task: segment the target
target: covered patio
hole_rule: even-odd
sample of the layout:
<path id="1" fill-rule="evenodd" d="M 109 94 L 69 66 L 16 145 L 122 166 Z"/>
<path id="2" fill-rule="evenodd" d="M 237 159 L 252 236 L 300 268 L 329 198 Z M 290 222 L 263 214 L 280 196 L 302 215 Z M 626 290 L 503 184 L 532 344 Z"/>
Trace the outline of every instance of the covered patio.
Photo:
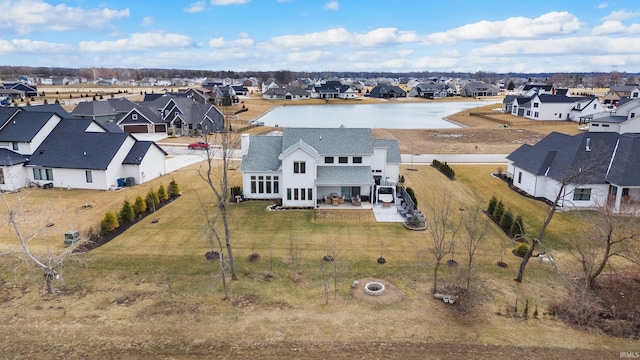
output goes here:
<path id="1" fill-rule="evenodd" d="M 375 182 L 370 167 L 366 166 L 358 167 L 334 166 L 319 166 L 316 181 L 317 205 L 323 206 L 326 205 L 333 207 L 345 205 L 355 208 L 371 202 L 371 190 Z"/>

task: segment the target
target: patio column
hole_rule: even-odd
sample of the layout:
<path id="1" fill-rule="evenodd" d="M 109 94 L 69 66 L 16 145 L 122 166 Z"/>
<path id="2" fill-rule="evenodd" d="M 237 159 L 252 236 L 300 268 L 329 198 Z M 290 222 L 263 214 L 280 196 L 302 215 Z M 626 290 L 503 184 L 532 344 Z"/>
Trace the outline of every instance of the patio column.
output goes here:
<path id="1" fill-rule="evenodd" d="M 619 186 L 617 186 L 616 196 L 615 200 L 614 211 L 615 213 L 619 213 L 620 212 L 620 208 L 622 196 L 623 187 Z"/>

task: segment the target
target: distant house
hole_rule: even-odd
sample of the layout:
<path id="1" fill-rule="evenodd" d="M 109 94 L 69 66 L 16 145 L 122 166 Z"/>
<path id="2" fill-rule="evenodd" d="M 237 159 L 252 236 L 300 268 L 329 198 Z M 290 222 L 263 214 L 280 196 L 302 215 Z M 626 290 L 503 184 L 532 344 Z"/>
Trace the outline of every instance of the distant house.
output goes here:
<path id="1" fill-rule="evenodd" d="M 624 98 L 620 102 L 615 111 L 611 113 L 607 112 L 602 112 L 594 115 L 589 123 L 589 131 L 596 132 L 614 132 L 622 134 L 629 133 L 640 133 L 640 99 L 636 98 L 632 99 L 628 98 Z"/>
<path id="2" fill-rule="evenodd" d="M 303 89 L 295 87 L 276 87 L 268 88 L 263 94 L 263 99 L 270 99 L 293 100 L 310 99 L 310 93 Z"/>
<path id="3" fill-rule="evenodd" d="M 419 83 L 411 89 L 408 95 L 410 97 L 417 97 L 429 99 L 440 98 L 450 96 L 453 92 L 450 87 L 446 84 L 435 83 L 431 82 L 423 82 Z"/>
<path id="4" fill-rule="evenodd" d="M 143 105 L 147 107 L 159 109 L 159 114 L 167 125 L 167 130 L 170 134 L 183 135 L 188 135 L 197 132 L 205 134 L 222 131 L 224 128 L 224 116 L 214 105 L 208 104 L 202 104 L 193 100 L 192 98 L 166 96 L 156 100 L 152 103 Z"/>
<path id="5" fill-rule="evenodd" d="M 352 198 L 375 202 L 377 186 L 394 186 L 399 176 L 400 153 L 397 140 L 377 139 L 372 137 L 371 129 L 325 128 L 284 128 L 282 135 L 270 136 L 251 136 L 247 134 L 242 136 L 242 160 L 243 196 L 248 199 L 280 199 L 283 207 L 314 208 L 322 199 L 332 197 L 332 194 L 349 202 Z"/>
<path id="6" fill-rule="evenodd" d="M 609 91 L 605 95 L 603 98 L 603 103 L 606 105 L 610 105 L 617 106 L 620 100 L 624 98 L 640 98 L 640 84 L 628 84 L 624 85 L 611 86 Z"/>
<path id="7" fill-rule="evenodd" d="M 460 91 L 460 96 L 472 97 L 476 97 L 497 96 L 499 93 L 499 89 L 494 85 L 478 81 L 473 81 L 466 84 Z"/>
<path id="8" fill-rule="evenodd" d="M 370 91 L 369 96 L 373 98 L 381 98 L 385 99 L 394 98 L 401 98 L 407 96 L 407 92 L 401 88 L 397 86 L 385 84 L 381 84 L 376 86 Z"/>

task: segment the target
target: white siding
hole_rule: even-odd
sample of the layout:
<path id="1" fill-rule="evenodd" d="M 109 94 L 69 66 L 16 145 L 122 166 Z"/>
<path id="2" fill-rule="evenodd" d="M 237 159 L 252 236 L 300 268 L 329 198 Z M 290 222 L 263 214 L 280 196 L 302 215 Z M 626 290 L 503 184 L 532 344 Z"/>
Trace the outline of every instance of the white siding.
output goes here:
<path id="1" fill-rule="evenodd" d="M 0 191 L 14 191 L 20 189 L 28 184 L 28 177 L 23 164 L 18 164 L 18 165 L 2 167 L 4 178 L 4 184 L 0 184 Z"/>
<path id="2" fill-rule="evenodd" d="M 282 178 L 281 183 L 282 201 L 282 205 L 286 207 L 315 207 L 317 195 L 315 185 L 315 181 L 317 177 L 317 160 L 308 153 L 298 148 L 282 160 Z M 304 200 L 290 200 L 287 199 L 287 189 L 308 189 L 311 188 L 313 193 L 313 198 L 309 200 L 306 195 Z M 294 173 L 294 162 L 299 161 L 305 162 L 305 174 Z"/>

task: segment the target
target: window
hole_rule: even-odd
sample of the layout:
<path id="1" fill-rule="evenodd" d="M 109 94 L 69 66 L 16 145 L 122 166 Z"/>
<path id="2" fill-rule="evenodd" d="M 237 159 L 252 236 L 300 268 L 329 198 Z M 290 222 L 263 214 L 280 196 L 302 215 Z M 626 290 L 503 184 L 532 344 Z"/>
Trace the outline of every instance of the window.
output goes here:
<path id="1" fill-rule="evenodd" d="M 607 124 L 603 124 L 602 127 L 608 127 L 611 125 Z"/>
<path id="2" fill-rule="evenodd" d="M 132 120 L 137 120 L 138 119 L 138 115 L 136 114 L 132 114 Z"/>
<path id="3" fill-rule="evenodd" d="M 306 194 L 305 189 L 300 189 L 300 200 L 306 200 Z"/>
<path id="4" fill-rule="evenodd" d="M 600 126 L 600 124 L 594 123 L 593 123 L 590 125 L 596 127 Z"/>
<path id="5" fill-rule="evenodd" d="M 558 113 L 558 118 L 561 119 L 562 119 L 562 113 L 560 113 L 559 115 Z"/>
<path id="6" fill-rule="evenodd" d="M 352 160 L 354 164 L 361 164 L 362 162 L 362 157 L 358 156 L 354 156 Z"/>
<path id="7" fill-rule="evenodd" d="M 279 193 L 279 181 L 278 176 L 274 176 L 273 179 L 273 192 L 275 193 Z"/>
<path id="8" fill-rule="evenodd" d="M 33 168 L 35 169 L 33 169 L 34 180 L 53 180 L 53 176 L 52 169 Z"/>
<path id="9" fill-rule="evenodd" d="M 597 104 L 594 104 L 593 107 L 593 109 L 596 109 L 597 108 Z"/>
<path id="10" fill-rule="evenodd" d="M 635 113 L 632 112 L 630 115 L 630 118 L 634 118 L 635 117 Z"/>
<path id="11" fill-rule="evenodd" d="M 12 144 L 12 148 L 14 151 L 18 151 L 19 150 L 19 146 L 18 142 L 13 142 Z"/>
<path id="12" fill-rule="evenodd" d="M 573 195 L 573 200 L 576 201 L 588 201 L 590 200 L 591 190 L 590 188 L 584 189 L 582 189 L 578 188 L 580 189 L 575 189 Z"/>
<path id="13" fill-rule="evenodd" d="M 326 164 L 330 164 L 334 163 L 334 157 L 325 157 L 324 159 L 324 163 Z"/>
<path id="14" fill-rule="evenodd" d="M 639 97 L 639 93 L 637 92 L 633 92 L 632 95 L 633 98 L 635 98 Z"/>
<path id="15" fill-rule="evenodd" d="M 0 142 L 0 147 L 8 147 L 12 144 L 9 142 Z"/>
<path id="16" fill-rule="evenodd" d="M 526 113 L 527 116 L 530 116 L 531 112 L 530 110 L 527 110 Z"/>
<path id="17" fill-rule="evenodd" d="M 300 189 L 296 188 L 294 189 L 293 190 L 293 195 L 294 193 L 293 199 L 295 200 L 299 200 L 299 190 Z"/>
<path id="18" fill-rule="evenodd" d="M 306 173 L 306 163 L 303 161 L 294 161 L 293 166 L 294 164 L 294 173 L 299 173 L 301 174 Z"/>
<path id="19" fill-rule="evenodd" d="M 539 113 L 538 112 L 534 112 L 534 117 L 537 118 L 539 117 Z"/>
<path id="20" fill-rule="evenodd" d="M 4 171 L 4 169 L 2 168 L 0 168 L 0 184 L 5 184 Z"/>
<path id="21" fill-rule="evenodd" d="M 257 191 L 257 187 L 256 176 L 252 176 L 251 175 L 250 180 L 251 193 L 256 193 Z"/>
<path id="22" fill-rule="evenodd" d="M 309 200 L 313 200 L 313 193 L 312 188 L 308 188 L 307 191 L 307 199 Z"/>
<path id="23" fill-rule="evenodd" d="M 533 103 L 533 107 L 536 108 L 540 107 L 539 106 L 539 103 Z"/>
<path id="24" fill-rule="evenodd" d="M 292 198 L 292 190 L 291 188 L 287 188 L 287 200 L 291 200 Z"/>
<path id="25" fill-rule="evenodd" d="M 262 176 L 258 176 L 258 193 L 264 193 L 264 177 Z"/>
<path id="26" fill-rule="evenodd" d="M 92 177 L 92 172 L 87 170 L 86 172 L 85 170 L 85 175 L 86 181 L 87 183 L 91 183 L 93 182 Z"/>
<path id="27" fill-rule="evenodd" d="M 339 157 L 339 163 L 344 164 L 348 163 L 348 157 L 344 156 L 340 156 L 342 157 Z"/>
<path id="28" fill-rule="evenodd" d="M 271 192 L 272 194 L 272 185 L 271 176 L 267 176 L 265 177 L 266 193 L 270 194 Z"/>
<path id="29" fill-rule="evenodd" d="M 519 172 L 518 177 L 518 183 L 521 183 L 522 179 L 522 172 Z"/>

